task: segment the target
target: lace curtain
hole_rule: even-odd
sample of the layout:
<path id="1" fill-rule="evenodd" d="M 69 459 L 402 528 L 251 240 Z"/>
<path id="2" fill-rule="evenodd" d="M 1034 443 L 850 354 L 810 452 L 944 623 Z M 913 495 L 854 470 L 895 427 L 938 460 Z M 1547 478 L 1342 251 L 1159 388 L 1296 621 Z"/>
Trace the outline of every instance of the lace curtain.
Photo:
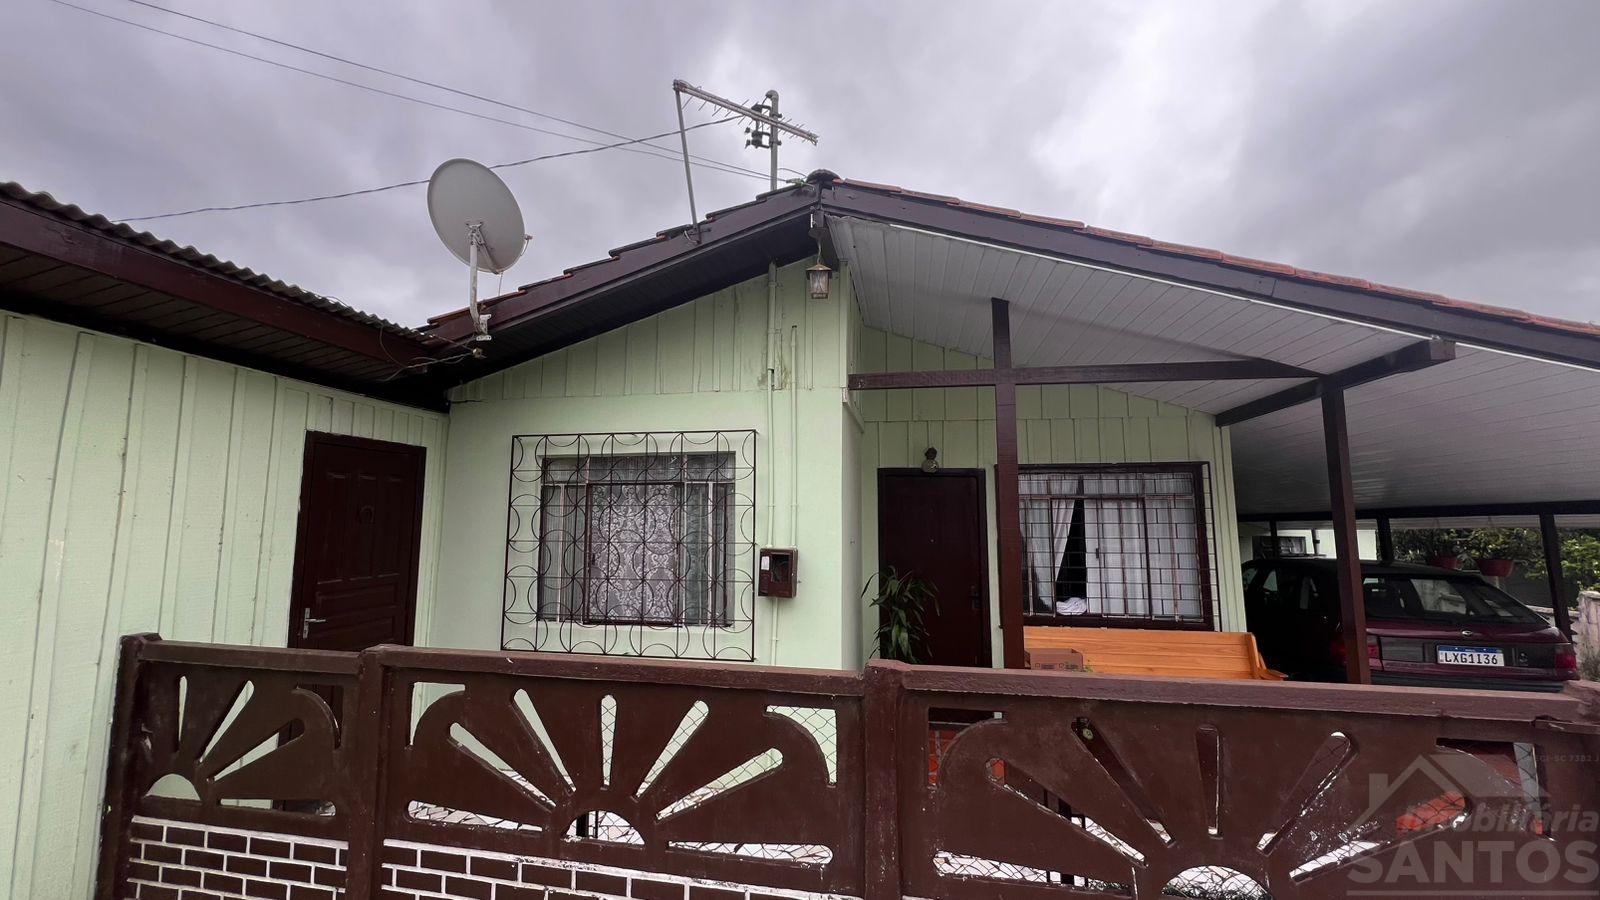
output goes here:
<path id="1" fill-rule="evenodd" d="M 541 618 L 574 618 L 592 622 L 641 622 L 653 624 L 715 624 L 727 619 L 733 559 L 729 546 L 733 469 L 732 454 L 698 454 L 655 457 L 591 457 L 582 460 L 555 458 L 546 461 L 541 514 L 539 613 Z"/>

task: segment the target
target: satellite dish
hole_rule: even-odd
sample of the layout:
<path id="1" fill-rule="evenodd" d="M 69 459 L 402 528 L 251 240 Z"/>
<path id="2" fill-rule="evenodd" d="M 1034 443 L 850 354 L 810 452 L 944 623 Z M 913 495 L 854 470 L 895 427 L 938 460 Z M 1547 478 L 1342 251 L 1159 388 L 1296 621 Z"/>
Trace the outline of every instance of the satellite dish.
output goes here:
<path id="1" fill-rule="evenodd" d="M 455 256 L 470 268 L 469 309 L 478 341 L 488 340 L 488 316 L 480 312 L 477 300 L 477 275 L 480 270 L 500 275 L 520 258 L 528 240 L 519 206 L 506 184 L 489 168 L 472 160 L 457 158 L 446 161 L 437 168 L 429 180 L 427 199 L 430 217 L 440 239 Z"/>

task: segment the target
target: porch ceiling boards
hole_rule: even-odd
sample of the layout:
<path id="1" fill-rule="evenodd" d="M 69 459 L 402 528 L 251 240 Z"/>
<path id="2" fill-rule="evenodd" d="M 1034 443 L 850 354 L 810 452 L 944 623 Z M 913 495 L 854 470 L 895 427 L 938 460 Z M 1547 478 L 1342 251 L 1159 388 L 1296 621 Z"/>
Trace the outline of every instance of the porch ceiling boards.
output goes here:
<path id="1" fill-rule="evenodd" d="M 840 215 L 829 219 L 836 249 L 855 266 L 857 294 L 866 326 L 986 358 L 992 341 L 988 300 L 998 296 L 1011 302 L 1015 365 L 1025 367 L 1265 359 L 1329 374 L 1418 342 L 1418 338 L 1153 279 Z M 1283 380 L 1143 382 L 1111 385 L 1136 394 L 1215 414 L 1284 389 Z"/>
<path id="2" fill-rule="evenodd" d="M 1360 509 L 1588 500 L 1600 499 L 1600 373 L 1461 346 L 1455 361 L 1374 382 L 1346 392 L 1356 502 Z M 1240 509 L 1250 513 L 1310 511 L 1327 509 L 1326 485 L 1317 478 L 1322 457 L 1320 417 L 1314 404 L 1305 404 L 1233 426 L 1233 447 Z"/>
<path id="3" fill-rule="evenodd" d="M 1331 374 L 1433 337 L 1424 333 L 1341 319 L 1332 315 L 1008 247 L 852 216 L 829 216 L 831 236 L 839 255 L 850 262 L 866 326 L 986 358 L 991 344 L 989 298 L 1002 297 L 1011 303 L 1016 366 L 1053 366 L 1261 358 Z M 1363 384 L 1346 391 L 1355 501 L 1358 509 L 1600 499 L 1600 374 L 1598 370 L 1460 343 L 1454 360 Z M 1311 401 L 1231 425 L 1239 508 L 1243 514 L 1294 513 L 1329 509 L 1321 407 Z M 1229 381 L 1113 384 L 1122 390 L 1215 414 L 1276 393 L 1292 381 Z"/>

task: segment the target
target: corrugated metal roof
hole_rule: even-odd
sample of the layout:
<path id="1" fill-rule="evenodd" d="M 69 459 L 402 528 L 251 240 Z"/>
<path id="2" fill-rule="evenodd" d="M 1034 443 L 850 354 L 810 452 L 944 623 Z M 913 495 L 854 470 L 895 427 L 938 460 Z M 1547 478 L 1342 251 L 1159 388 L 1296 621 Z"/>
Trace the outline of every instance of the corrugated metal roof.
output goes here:
<path id="1" fill-rule="evenodd" d="M 0 194 L 39 210 L 231 279 L 254 288 L 287 298 L 330 314 L 422 342 L 432 342 L 432 338 L 423 332 L 357 309 L 339 300 L 309 291 L 204 252 L 190 245 L 182 245 L 56 199 L 48 193 L 33 192 L 16 182 L 0 182 Z"/>

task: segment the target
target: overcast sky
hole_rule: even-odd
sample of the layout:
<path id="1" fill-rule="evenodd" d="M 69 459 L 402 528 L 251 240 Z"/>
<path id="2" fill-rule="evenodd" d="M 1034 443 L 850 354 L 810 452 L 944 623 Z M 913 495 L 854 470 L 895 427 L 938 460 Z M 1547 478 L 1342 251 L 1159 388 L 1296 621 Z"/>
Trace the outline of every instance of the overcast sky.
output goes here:
<path id="1" fill-rule="evenodd" d="M 742 101 L 779 88 L 784 112 L 822 135 L 820 147 L 786 144 L 781 162 L 803 173 L 822 166 L 851 178 L 888 183 L 1567 318 L 1600 320 L 1600 2 L 1245 2 L 565 3 L 393 0 L 153 0 L 229 24 L 632 137 L 675 127 L 670 81 L 677 76 Z M 452 155 L 499 163 L 585 144 L 378 95 L 183 42 L 42 0 L 5 0 L 6 52 L 0 55 L 0 176 L 116 218 L 336 192 L 420 178 Z M 164 219 L 141 227 L 407 324 L 464 304 L 465 272 L 433 237 L 420 186 L 351 200 Z M 681 162 L 614 150 L 506 170 L 536 239 L 503 287 L 532 282 L 689 219 Z M 254 41 L 123 0 L 71 0 L 108 14 L 445 105 L 595 139 L 607 137 Z M 742 148 L 742 125 L 720 124 L 691 133 L 692 152 L 765 172 L 765 154 Z M 694 180 L 701 211 L 742 202 L 766 187 L 764 179 L 699 168 Z"/>

